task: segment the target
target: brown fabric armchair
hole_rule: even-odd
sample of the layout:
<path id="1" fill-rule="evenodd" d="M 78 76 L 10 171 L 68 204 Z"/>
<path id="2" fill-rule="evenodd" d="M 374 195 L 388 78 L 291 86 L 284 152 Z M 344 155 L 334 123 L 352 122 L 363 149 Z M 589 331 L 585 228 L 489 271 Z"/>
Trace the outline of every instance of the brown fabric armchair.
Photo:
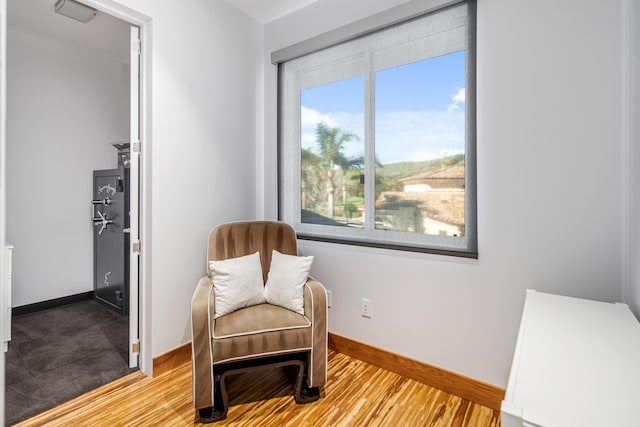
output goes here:
<path id="1" fill-rule="evenodd" d="M 310 277 L 304 285 L 304 315 L 267 303 L 246 307 L 214 319 L 214 290 L 209 261 L 229 259 L 260 252 L 263 278 L 266 284 L 273 249 L 288 255 L 297 255 L 297 244 L 294 230 L 286 223 L 265 221 L 251 221 L 223 224 L 213 229 L 209 234 L 207 260 L 207 276 L 200 279 L 193 296 L 191 310 L 192 322 L 193 402 L 202 422 L 218 421 L 226 417 L 228 403 L 224 381 L 227 374 L 271 366 L 298 365 L 299 374 L 294 387 L 294 395 L 298 404 L 317 400 L 327 377 L 327 315 L 326 292 L 322 284 Z"/>

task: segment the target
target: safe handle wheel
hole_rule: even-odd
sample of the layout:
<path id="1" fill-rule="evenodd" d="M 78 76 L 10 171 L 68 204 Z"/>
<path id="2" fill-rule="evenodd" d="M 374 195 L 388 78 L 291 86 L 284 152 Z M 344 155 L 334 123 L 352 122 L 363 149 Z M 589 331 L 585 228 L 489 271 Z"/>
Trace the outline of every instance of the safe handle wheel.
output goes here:
<path id="1" fill-rule="evenodd" d="M 98 211 L 97 213 L 99 217 L 94 217 L 93 220 L 94 221 L 94 225 L 98 226 L 102 226 L 98 232 L 99 235 L 103 235 L 101 234 L 107 229 L 108 225 L 113 223 L 113 221 L 109 219 L 108 220 L 107 214 L 101 213 L 103 212 Z"/>

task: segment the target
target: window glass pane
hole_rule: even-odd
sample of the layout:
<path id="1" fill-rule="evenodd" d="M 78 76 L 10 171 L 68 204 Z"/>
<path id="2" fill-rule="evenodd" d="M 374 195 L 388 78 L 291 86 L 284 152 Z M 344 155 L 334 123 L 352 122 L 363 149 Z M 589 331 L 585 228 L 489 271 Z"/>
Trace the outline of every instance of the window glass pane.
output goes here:
<path id="1" fill-rule="evenodd" d="M 363 228 L 364 210 L 363 160 L 364 156 L 364 76 L 360 76 L 306 89 L 301 91 L 300 156 L 301 173 L 300 183 L 301 223 L 356 227 Z"/>
<path id="2" fill-rule="evenodd" d="M 437 235 L 464 236 L 465 232 L 465 51 L 453 53 L 375 72 L 375 229 Z"/>

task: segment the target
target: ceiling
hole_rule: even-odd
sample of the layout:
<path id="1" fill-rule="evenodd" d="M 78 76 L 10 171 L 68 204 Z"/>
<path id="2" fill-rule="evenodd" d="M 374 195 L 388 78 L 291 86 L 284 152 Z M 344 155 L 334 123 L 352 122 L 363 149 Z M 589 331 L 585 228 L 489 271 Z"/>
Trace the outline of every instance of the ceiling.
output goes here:
<path id="1" fill-rule="evenodd" d="M 54 5 L 57 0 L 7 0 L 7 28 L 50 39 L 54 39 L 98 52 L 116 59 L 125 63 L 129 63 L 129 24 L 119 19 L 99 11 L 94 19 L 85 24 L 54 12 Z"/>
<path id="2" fill-rule="evenodd" d="M 318 0 L 224 0 L 228 3 L 264 24 L 281 17 L 317 1 Z"/>
<path id="3" fill-rule="evenodd" d="M 46 38 L 53 39 L 92 50 L 111 57 L 125 63 L 129 62 L 129 24 L 119 19 L 99 11 L 94 19 L 85 24 L 55 13 L 54 8 L 55 0 L 7 0 L 7 24 L 10 29 Z M 225 0 L 226 2 L 262 23 L 266 23 L 313 3 L 318 0 Z"/>

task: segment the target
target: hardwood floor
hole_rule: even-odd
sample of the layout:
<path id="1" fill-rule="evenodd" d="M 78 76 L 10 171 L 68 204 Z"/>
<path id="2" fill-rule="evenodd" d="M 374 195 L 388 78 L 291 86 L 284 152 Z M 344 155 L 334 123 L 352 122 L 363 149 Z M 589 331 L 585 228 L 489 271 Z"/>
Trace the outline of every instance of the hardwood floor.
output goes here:
<path id="1" fill-rule="evenodd" d="M 292 388 L 287 371 L 262 371 L 228 379 L 230 406 L 227 419 L 211 425 L 282 426 L 443 426 L 496 427 L 500 425 L 499 412 L 387 371 L 334 351 L 329 351 L 329 379 L 320 400 L 306 405 L 296 405 L 292 396 Z M 201 426 L 191 405 L 191 364 L 186 364 L 156 378 L 148 378 L 139 373 L 135 373 L 21 423 L 17 426 Z"/>

